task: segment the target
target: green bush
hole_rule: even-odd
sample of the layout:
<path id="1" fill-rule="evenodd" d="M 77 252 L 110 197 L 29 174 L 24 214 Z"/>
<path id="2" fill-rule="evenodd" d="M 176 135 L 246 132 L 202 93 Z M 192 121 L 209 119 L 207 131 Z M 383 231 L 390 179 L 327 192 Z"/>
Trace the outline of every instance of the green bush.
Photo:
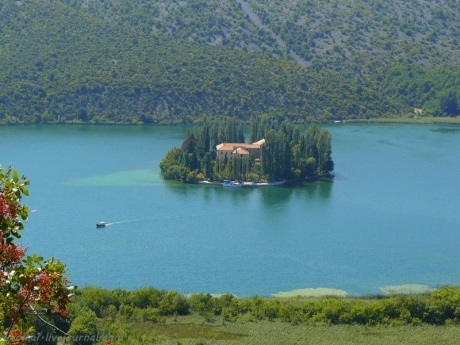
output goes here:
<path id="1" fill-rule="evenodd" d="M 73 343 L 77 344 L 86 345 L 90 345 L 94 343 L 94 340 L 98 332 L 97 327 L 97 318 L 96 313 L 88 308 L 86 307 L 79 310 L 77 317 L 74 319 L 68 332 L 71 336 L 75 337 L 72 339 L 79 339 Z"/>
<path id="2" fill-rule="evenodd" d="M 174 291 L 163 291 L 151 288 L 143 288 L 133 291 L 115 290 L 111 291 L 92 287 L 80 289 L 72 304 L 70 320 L 73 332 L 79 332 L 86 326 L 90 332 L 97 318 L 107 318 L 114 322 L 117 318 L 137 320 L 145 322 L 163 322 L 167 316 L 178 315 L 199 314 L 209 321 L 220 315 L 223 320 L 235 322 L 242 320 L 252 321 L 259 320 L 279 320 L 296 325 L 302 323 L 380 325 L 387 324 L 394 325 L 407 324 L 418 325 L 422 324 L 440 325 L 460 323 L 460 289 L 456 287 L 444 287 L 431 294 L 421 295 L 405 295 L 375 298 L 307 298 L 285 299 L 255 297 L 245 298 L 237 298 L 229 293 L 216 297 L 206 293 L 199 293 L 186 297 Z"/>
<path id="3" fill-rule="evenodd" d="M 168 291 L 164 296 L 159 305 L 159 310 L 162 315 L 185 315 L 189 313 L 189 304 L 184 296 L 175 291 Z"/>

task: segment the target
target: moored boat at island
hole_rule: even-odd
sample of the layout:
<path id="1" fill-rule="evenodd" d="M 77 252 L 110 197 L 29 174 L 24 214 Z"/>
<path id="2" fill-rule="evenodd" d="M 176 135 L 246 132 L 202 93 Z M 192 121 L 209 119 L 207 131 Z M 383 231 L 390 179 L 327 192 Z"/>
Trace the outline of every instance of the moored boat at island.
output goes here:
<path id="1" fill-rule="evenodd" d="M 222 186 L 225 187 L 234 188 L 238 188 L 243 186 L 244 185 L 236 181 L 228 180 L 223 180 Z"/>

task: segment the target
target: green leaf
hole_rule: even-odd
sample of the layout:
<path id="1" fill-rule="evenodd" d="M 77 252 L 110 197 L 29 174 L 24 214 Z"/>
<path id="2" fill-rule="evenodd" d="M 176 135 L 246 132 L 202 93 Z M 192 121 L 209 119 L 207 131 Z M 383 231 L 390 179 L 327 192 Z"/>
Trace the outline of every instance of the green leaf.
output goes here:
<path id="1" fill-rule="evenodd" d="M 23 186 L 24 185 L 19 185 L 19 188 L 22 193 L 27 196 L 29 195 L 28 189 Z"/>
<path id="2" fill-rule="evenodd" d="M 17 171 L 13 171 L 13 180 L 16 184 L 19 180 L 19 175 Z"/>

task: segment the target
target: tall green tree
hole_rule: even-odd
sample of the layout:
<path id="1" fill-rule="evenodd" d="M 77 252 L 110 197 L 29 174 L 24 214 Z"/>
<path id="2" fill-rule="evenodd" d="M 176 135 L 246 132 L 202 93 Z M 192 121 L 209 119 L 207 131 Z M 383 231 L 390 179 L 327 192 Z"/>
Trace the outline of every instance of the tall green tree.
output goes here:
<path id="1" fill-rule="evenodd" d="M 94 311 L 90 310 L 90 309 L 86 307 L 79 310 L 75 318 L 72 322 L 69 332 L 73 339 L 78 339 L 72 343 L 78 345 L 78 344 L 85 345 L 91 345 L 96 343 L 98 331 L 97 330 L 97 317 Z"/>
<path id="2" fill-rule="evenodd" d="M 332 148 L 332 143 L 331 145 L 332 140 L 329 131 L 325 130 L 320 130 L 316 138 L 317 142 L 318 161 L 317 159 L 317 171 L 318 175 L 323 175 L 328 173 L 333 170 L 333 163 L 331 158 Z"/>
<path id="3" fill-rule="evenodd" d="M 311 124 L 308 128 L 305 136 L 306 154 L 307 158 L 312 157 L 318 160 L 317 138 L 319 131 L 318 126 L 315 124 Z"/>
<path id="4" fill-rule="evenodd" d="M 213 166 L 212 155 L 210 152 L 206 152 L 203 158 L 202 167 L 203 172 L 206 178 L 213 179 Z"/>
<path id="5" fill-rule="evenodd" d="M 440 99 L 440 106 L 441 110 L 444 114 L 448 116 L 453 117 L 460 115 L 460 109 L 458 101 L 457 93 L 455 92 L 450 92 L 450 93 L 442 95 Z"/>

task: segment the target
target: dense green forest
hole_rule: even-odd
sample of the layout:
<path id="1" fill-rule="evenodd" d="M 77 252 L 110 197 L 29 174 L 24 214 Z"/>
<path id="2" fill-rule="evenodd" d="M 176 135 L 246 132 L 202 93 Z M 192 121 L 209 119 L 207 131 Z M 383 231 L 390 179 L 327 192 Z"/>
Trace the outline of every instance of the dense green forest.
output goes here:
<path id="1" fill-rule="evenodd" d="M 0 4 L 0 124 L 70 122 L 93 123 L 198 123 L 208 116 L 228 116 L 246 120 L 252 116 L 268 114 L 298 122 L 414 116 L 414 108 L 423 109 L 419 116 L 455 116 L 459 115 L 460 77 L 457 67 L 459 31 L 457 23 L 460 10 L 454 1 L 409 1 L 396 0 L 385 2 L 356 0 L 324 2 L 319 0 L 263 1 L 208 1 L 86 0 L 28 0 L 24 1 L 4 0 Z"/>
<path id="2" fill-rule="evenodd" d="M 331 156 L 332 150 L 330 133 L 326 130 L 321 130 L 314 124 L 310 125 L 304 135 L 300 134 L 299 128 L 288 122 L 277 123 L 266 117 L 251 118 L 249 143 L 255 143 L 263 138 L 264 142 L 260 147 L 260 154 L 244 150 L 247 154 L 219 154 L 216 145 L 223 143 L 245 143 L 243 124 L 231 118 L 222 122 L 217 120 L 207 121 L 193 131 L 189 131 L 180 148 L 171 148 L 160 163 L 161 173 L 165 179 L 176 180 L 189 183 L 195 183 L 202 180 L 212 181 L 233 180 L 255 182 L 253 183 L 304 179 L 328 175 L 332 172 L 334 165 Z M 230 152 L 235 149 L 233 144 Z"/>
<path id="3" fill-rule="evenodd" d="M 191 344 L 197 344 L 197 339 L 210 340 L 238 340 L 242 343 L 248 343 L 249 334 L 229 332 L 234 326 L 248 324 L 256 330 L 257 325 L 269 321 L 272 328 L 282 322 L 284 335 L 295 333 L 297 328 L 305 335 L 307 325 L 335 325 L 376 326 L 366 331 L 385 332 L 380 326 L 421 326 L 414 331 L 421 332 L 424 325 L 458 325 L 460 321 L 459 309 L 460 301 L 460 289 L 453 287 L 443 287 L 429 294 L 339 298 L 335 297 L 310 298 L 304 297 L 281 298 L 256 296 L 241 298 L 228 294 L 214 296 L 207 293 L 184 295 L 174 291 L 159 290 L 154 288 L 142 288 L 131 291 L 119 289 L 111 290 L 94 287 L 86 287 L 78 290 L 70 307 L 70 313 L 68 318 L 55 317 L 54 323 L 73 337 L 86 336 L 89 340 L 80 344 L 106 344 L 105 340 L 112 340 L 113 344 L 146 344 L 159 343 L 165 334 L 178 344 L 181 338 L 189 338 L 196 339 Z M 41 323 L 37 322 L 34 326 L 42 334 L 63 335 Z M 40 344 L 57 344 L 48 338 L 48 342 L 36 342 Z M 292 343 L 289 338 L 285 338 L 284 343 Z M 443 332 L 448 333 L 450 328 L 445 327 Z M 268 340 L 261 334 L 260 339 Z M 405 329 L 408 335 L 411 330 Z"/>

